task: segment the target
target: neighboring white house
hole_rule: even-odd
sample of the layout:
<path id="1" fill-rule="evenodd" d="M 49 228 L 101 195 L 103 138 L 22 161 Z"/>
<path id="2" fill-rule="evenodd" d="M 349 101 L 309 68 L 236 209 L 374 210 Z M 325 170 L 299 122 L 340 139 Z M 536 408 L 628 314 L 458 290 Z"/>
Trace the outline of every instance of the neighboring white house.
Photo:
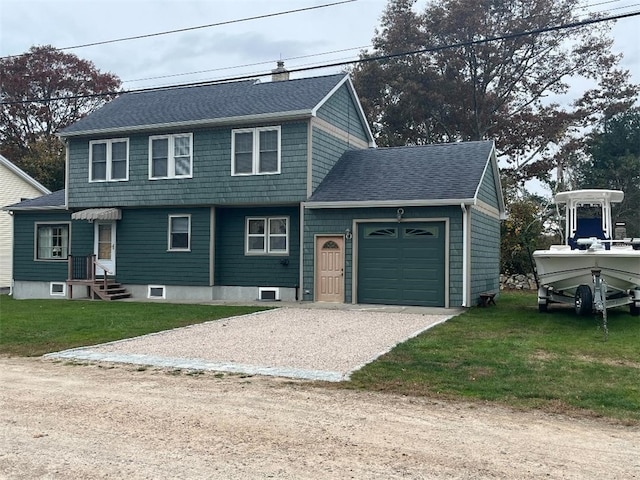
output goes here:
<path id="1" fill-rule="evenodd" d="M 24 199 L 34 198 L 51 193 L 49 190 L 12 163 L 0 154 L 0 288 L 6 288 L 11 286 L 12 277 L 13 233 L 13 220 L 9 212 L 1 210 L 2 207 L 19 202 Z"/>

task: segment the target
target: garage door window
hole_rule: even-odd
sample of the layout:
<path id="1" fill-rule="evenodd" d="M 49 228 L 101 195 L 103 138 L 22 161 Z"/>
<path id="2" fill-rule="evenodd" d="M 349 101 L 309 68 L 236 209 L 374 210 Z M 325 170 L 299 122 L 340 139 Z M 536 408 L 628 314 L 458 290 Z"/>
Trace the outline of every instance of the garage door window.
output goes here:
<path id="1" fill-rule="evenodd" d="M 364 233 L 365 237 L 370 238 L 376 238 L 385 239 L 397 238 L 398 235 L 397 228 L 383 228 L 369 227 L 365 227 Z"/>
<path id="2" fill-rule="evenodd" d="M 403 237 L 408 239 L 413 238 L 422 238 L 426 237 L 437 238 L 439 237 L 439 228 L 436 226 L 430 226 L 432 227 L 418 228 L 403 228 Z"/>

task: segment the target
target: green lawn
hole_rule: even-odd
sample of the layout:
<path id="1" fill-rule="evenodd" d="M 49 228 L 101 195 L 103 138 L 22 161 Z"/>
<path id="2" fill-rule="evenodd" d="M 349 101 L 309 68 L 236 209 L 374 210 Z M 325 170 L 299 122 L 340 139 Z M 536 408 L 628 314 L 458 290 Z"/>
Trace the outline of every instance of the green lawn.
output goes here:
<path id="1" fill-rule="evenodd" d="M 633 423 L 640 423 L 640 318 L 630 316 L 627 307 L 608 311 L 608 338 L 604 334 L 599 317 L 579 317 L 566 307 L 551 305 L 548 313 L 538 314 L 535 294 L 508 293 L 502 295 L 495 307 L 475 308 L 400 345 L 384 356 L 353 375 L 348 387 L 416 395 L 497 402 L 520 408 L 537 408 L 565 413 L 576 413 L 610 417 Z"/>
<path id="2" fill-rule="evenodd" d="M 213 320 L 265 310 L 259 307 L 225 306 L 139 302 L 122 302 L 46 300 L 16 300 L 9 296 L 3 294 L 0 298 L 0 353 L 16 356 L 36 356 L 51 352 L 82 346 L 92 345 Z"/>
<path id="3" fill-rule="evenodd" d="M 551 306 L 547 314 L 538 314 L 535 294 L 507 293 L 501 296 L 496 306 L 472 309 L 396 347 L 390 352 L 353 375 L 351 381 L 341 383 L 340 387 L 381 391 L 438 398 L 496 402 L 518 408 L 535 409 L 578 415 L 587 414 L 611 418 L 640 425 L 640 318 L 631 316 L 626 308 L 609 311 L 607 340 L 597 317 L 578 317 L 569 308 Z M 40 300 L 15 300 L 7 296 L 0 296 L 0 355 L 33 356 L 75 347 L 100 343 L 216 319 L 263 310 L 259 307 L 214 306 L 158 303 Z"/>

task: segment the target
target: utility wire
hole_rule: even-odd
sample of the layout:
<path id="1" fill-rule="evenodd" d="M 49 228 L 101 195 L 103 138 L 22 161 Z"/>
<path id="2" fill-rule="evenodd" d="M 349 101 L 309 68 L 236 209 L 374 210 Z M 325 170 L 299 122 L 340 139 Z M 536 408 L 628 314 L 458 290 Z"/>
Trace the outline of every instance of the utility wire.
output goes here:
<path id="1" fill-rule="evenodd" d="M 521 32 L 501 35 L 477 40 L 472 40 L 445 45 L 404 52 L 369 57 L 352 60 L 336 62 L 316 66 L 287 69 L 291 73 L 296 73 L 306 71 L 329 68 L 342 67 L 353 64 L 387 60 L 400 57 L 440 51 L 448 49 L 479 45 L 497 41 L 506 40 L 549 32 L 582 27 L 599 23 L 633 17 L 640 15 L 640 11 L 607 17 L 595 18 Z M 272 72 L 265 72 L 260 75 L 243 75 L 215 80 L 178 84 L 162 87 L 155 87 L 100 93 L 36 99 L 31 99 L 16 101 L 0 102 L 0 105 L 7 105 L 31 103 L 42 103 L 50 101 L 100 97 L 125 93 L 140 93 L 181 88 L 204 86 L 237 81 L 254 79 L 258 76 L 266 76 Z"/>
<path id="2" fill-rule="evenodd" d="M 55 50 L 69 50 L 121 42 L 166 35 L 214 27 L 255 20 L 296 13 L 335 6 L 354 2 L 359 0 L 342 0 L 336 2 L 291 10 L 231 20 L 210 24 L 154 33 L 114 39 L 71 46 L 58 48 Z M 3 59 L 29 55 L 29 53 L 5 56 Z"/>

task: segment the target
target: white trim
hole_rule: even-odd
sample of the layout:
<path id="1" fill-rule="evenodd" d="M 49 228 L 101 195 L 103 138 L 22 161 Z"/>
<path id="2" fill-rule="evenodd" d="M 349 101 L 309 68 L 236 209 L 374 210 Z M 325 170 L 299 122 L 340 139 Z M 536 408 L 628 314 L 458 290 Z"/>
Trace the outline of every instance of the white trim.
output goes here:
<path id="1" fill-rule="evenodd" d="M 147 298 L 152 299 L 166 299 L 166 286 L 162 285 L 148 285 L 147 294 Z M 161 289 L 162 293 L 162 295 L 152 295 L 152 290 L 154 289 Z"/>
<path id="2" fill-rule="evenodd" d="M 280 288 L 278 287 L 258 287 L 258 300 L 266 300 L 279 301 L 281 298 L 280 292 Z M 272 300 L 271 298 L 267 299 L 263 298 L 263 294 L 266 292 L 274 292 L 274 297 Z"/>
<path id="3" fill-rule="evenodd" d="M 180 133 L 176 134 L 156 135 L 149 136 L 148 147 L 148 176 L 149 180 L 173 179 L 188 178 L 193 178 L 193 133 Z M 177 175 L 175 172 L 175 139 L 185 137 L 189 137 L 189 174 Z M 167 139 L 167 174 L 164 176 L 153 176 L 153 165 L 152 146 L 154 140 L 162 140 Z"/>
<path id="4" fill-rule="evenodd" d="M 462 307 L 468 307 L 468 298 L 470 287 L 468 284 L 470 277 L 468 269 L 469 261 L 468 257 L 469 253 L 469 246 L 466 238 L 469 237 L 470 232 L 469 223 L 469 213 L 465 205 L 461 204 L 460 206 L 462 210 L 462 240 L 463 244 L 462 261 Z"/>
<path id="5" fill-rule="evenodd" d="M 191 251 L 191 239 L 192 235 L 191 226 L 191 214 L 168 214 L 167 233 L 168 234 L 167 241 L 167 252 L 187 252 Z M 176 248 L 172 247 L 172 218 L 184 218 L 186 217 L 188 221 L 187 232 L 187 236 L 188 244 L 186 248 L 184 247 Z"/>
<path id="6" fill-rule="evenodd" d="M 215 240 L 216 224 L 216 207 L 212 206 L 210 209 L 210 214 L 209 251 L 209 268 L 210 274 L 209 278 L 210 286 L 215 286 L 215 254 L 216 244 Z"/>
<path id="7" fill-rule="evenodd" d="M 66 297 L 67 294 L 66 289 L 66 283 L 64 282 L 50 282 L 49 287 L 49 295 L 52 296 L 57 296 Z M 62 288 L 61 292 L 54 292 L 54 286 L 61 286 Z"/>
<path id="8" fill-rule="evenodd" d="M 248 256 L 285 256 L 289 255 L 290 247 L 290 238 L 291 224 L 289 216 L 277 215 L 272 216 L 245 217 L 245 228 L 244 233 L 245 255 Z M 270 246 L 270 238 L 272 234 L 269 232 L 271 220 L 286 220 L 286 233 L 285 237 L 286 245 L 286 250 L 281 250 L 271 251 Z M 255 249 L 249 250 L 249 240 L 250 236 L 249 231 L 249 221 L 260 221 L 264 221 L 264 233 L 260 234 L 251 234 L 251 237 L 260 237 L 264 239 L 264 248 L 260 250 Z M 282 234 L 273 234 L 277 237 L 282 237 Z"/>
<path id="9" fill-rule="evenodd" d="M 93 140 L 89 142 L 89 183 L 120 182 L 129 181 L 129 138 L 113 138 L 111 139 L 107 139 Z M 122 143 L 124 142 L 126 146 L 125 171 L 125 178 L 111 178 L 113 161 L 112 154 L 112 145 L 115 143 Z M 100 144 L 106 144 L 106 152 L 105 179 L 93 179 L 93 146 Z"/>
<path id="10" fill-rule="evenodd" d="M 270 126 L 249 128 L 231 129 L 231 176 L 249 176 L 276 175 L 281 173 L 281 154 L 282 150 L 281 133 L 281 126 Z M 260 132 L 276 131 L 277 135 L 277 169 L 274 171 L 260 172 Z M 236 165 L 235 158 L 236 134 L 241 134 L 243 133 L 252 133 L 252 138 L 253 142 L 252 149 L 252 171 L 239 173 L 235 171 Z"/>

